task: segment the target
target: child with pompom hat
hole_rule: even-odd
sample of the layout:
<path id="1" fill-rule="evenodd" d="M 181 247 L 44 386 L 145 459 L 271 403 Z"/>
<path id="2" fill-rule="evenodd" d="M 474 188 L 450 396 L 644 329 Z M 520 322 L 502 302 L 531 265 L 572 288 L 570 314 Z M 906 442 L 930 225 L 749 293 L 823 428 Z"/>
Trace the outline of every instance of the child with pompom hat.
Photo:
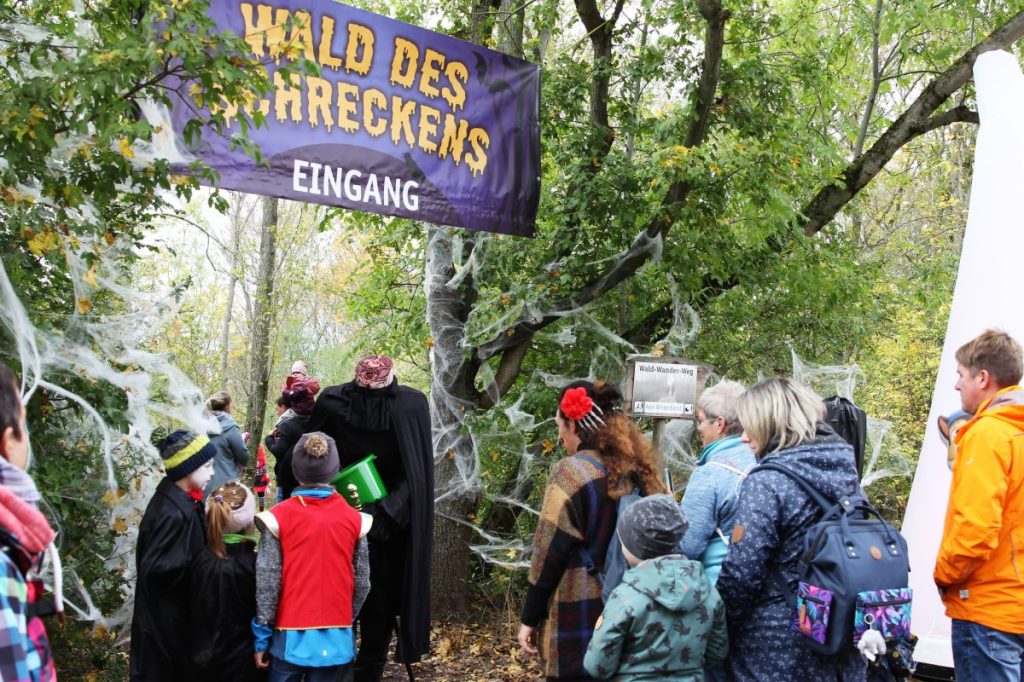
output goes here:
<path id="1" fill-rule="evenodd" d="M 329 485 L 340 469 L 335 440 L 318 431 L 301 436 L 293 451 L 290 465 L 299 484 L 289 499 L 256 516 L 261 537 L 256 566 L 256 590 L 257 612 L 253 624 L 256 666 L 262 669 L 270 668 L 271 680 L 304 679 L 308 682 L 334 682 L 347 673 L 356 652 L 352 624 L 369 590 L 368 550 L 364 539 L 373 519 L 355 510 Z"/>

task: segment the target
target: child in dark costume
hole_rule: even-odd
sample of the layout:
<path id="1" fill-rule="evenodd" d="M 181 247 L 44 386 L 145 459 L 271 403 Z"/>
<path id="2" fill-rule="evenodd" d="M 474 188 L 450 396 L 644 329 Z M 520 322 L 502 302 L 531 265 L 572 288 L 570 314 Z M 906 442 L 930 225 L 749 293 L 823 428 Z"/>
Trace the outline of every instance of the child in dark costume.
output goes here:
<path id="1" fill-rule="evenodd" d="M 179 429 L 157 444 L 166 471 L 147 507 L 140 525 L 136 553 L 137 578 L 131 635 L 130 676 L 132 682 L 179 682 L 189 679 L 191 655 L 188 627 L 188 567 L 205 545 L 204 512 L 201 492 L 213 475 L 213 458 L 217 452 L 206 435 Z"/>
<path id="2" fill-rule="evenodd" d="M 207 544 L 194 559 L 189 571 L 189 615 L 192 659 L 194 673 L 189 682 L 260 682 L 266 679 L 266 674 L 255 667 L 252 655 L 251 622 L 256 612 L 255 585 L 256 539 L 254 524 L 255 497 L 247 488 L 237 481 L 229 481 L 214 490 L 206 502 L 207 528 Z"/>

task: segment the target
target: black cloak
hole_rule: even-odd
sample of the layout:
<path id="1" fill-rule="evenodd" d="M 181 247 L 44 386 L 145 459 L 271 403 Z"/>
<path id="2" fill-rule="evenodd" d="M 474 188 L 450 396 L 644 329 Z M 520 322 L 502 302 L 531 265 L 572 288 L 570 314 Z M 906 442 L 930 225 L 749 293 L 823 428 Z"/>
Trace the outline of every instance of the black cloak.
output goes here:
<path id="1" fill-rule="evenodd" d="M 209 547 L 204 547 L 195 558 L 189 568 L 189 621 L 190 653 L 193 670 L 188 682 L 259 682 L 267 678 L 266 672 L 256 669 L 254 659 L 254 638 L 250 624 L 256 613 L 255 542 L 244 542 L 224 545 L 229 558 L 219 559 Z"/>
<path id="2" fill-rule="evenodd" d="M 136 588 L 131 633 L 130 660 L 130 679 L 134 682 L 179 682 L 187 679 L 192 655 L 189 645 L 188 628 L 188 590 L 187 569 L 192 561 L 205 545 L 204 511 L 202 503 L 195 500 L 166 476 L 159 483 L 140 524 L 136 552 Z"/>
<path id="3" fill-rule="evenodd" d="M 402 471 L 393 472 L 401 482 L 396 488 L 388 487 L 388 495 L 374 508 L 375 526 L 382 521 L 380 511 L 386 514 L 388 523 L 407 530 L 398 536 L 406 538 L 406 547 L 392 549 L 406 560 L 401 590 L 403 598 L 399 615 L 396 660 L 403 663 L 415 663 L 429 650 L 431 557 L 433 525 L 434 475 L 429 406 L 423 392 L 398 384 L 396 380 L 383 389 L 369 389 L 352 382 L 326 388 L 318 397 L 307 430 L 324 432 L 336 441 L 342 468 L 358 461 L 370 454 L 378 455 L 377 466 L 387 487 L 390 476 L 387 470 L 395 465 L 384 455 L 397 446 Z M 371 592 L 389 587 L 371 582 Z M 387 538 L 378 541 L 387 553 Z M 371 549 L 376 538 L 370 537 Z"/>
<path id="4" fill-rule="evenodd" d="M 269 435 L 265 438 L 265 445 L 275 457 L 274 473 L 277 486 L 283 493 L 283 499 L 288 499 L 298 484 L 291 467 L 292 453 L 294 446 L 305 432 L 310 418 L 309 415 L 298 415 L 279 423 L 275 430 L 277 432 Z"/>

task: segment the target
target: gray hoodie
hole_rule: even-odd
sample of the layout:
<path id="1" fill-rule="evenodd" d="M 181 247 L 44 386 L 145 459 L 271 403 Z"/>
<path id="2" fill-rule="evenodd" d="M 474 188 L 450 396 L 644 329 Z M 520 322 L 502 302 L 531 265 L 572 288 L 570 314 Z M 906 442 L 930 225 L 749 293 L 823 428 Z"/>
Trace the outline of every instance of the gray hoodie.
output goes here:
<path id="1" fill-rule="evenodd" d="M 204 489 L 204 494 L 208 495 L 215 489 L 227 481 L 240 478 L 240 469 L 248 462 L 249 456 L 239 427 L 233 418 L 225 412 L 214 412 L 221 429 L 221 433 L 208 433 L 211 442 L 218 452 L 214 458 L 214 475 L 210 481 Z"/>

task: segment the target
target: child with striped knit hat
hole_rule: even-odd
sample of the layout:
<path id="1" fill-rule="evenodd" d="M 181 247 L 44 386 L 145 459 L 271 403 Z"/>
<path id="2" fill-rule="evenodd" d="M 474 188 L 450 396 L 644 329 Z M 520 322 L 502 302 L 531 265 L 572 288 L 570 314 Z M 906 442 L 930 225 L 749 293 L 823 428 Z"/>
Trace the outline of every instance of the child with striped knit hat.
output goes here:
<path id="1" fill-rule="evenodd" d="M 204 510 L 201 491 L 213 476 L 213 459 L 217 451 L 206 435 L 179 429 L 156 443 L 166 474 L 157 487 L 140 524 L 136 552 L 136 587 L 131 637 L 130 678 L 133 682 L 177 682 L 188 679 L 191 655 L 188 633 L 188 594 L 187 571 L 192 561 L 205 544 Z"/>

